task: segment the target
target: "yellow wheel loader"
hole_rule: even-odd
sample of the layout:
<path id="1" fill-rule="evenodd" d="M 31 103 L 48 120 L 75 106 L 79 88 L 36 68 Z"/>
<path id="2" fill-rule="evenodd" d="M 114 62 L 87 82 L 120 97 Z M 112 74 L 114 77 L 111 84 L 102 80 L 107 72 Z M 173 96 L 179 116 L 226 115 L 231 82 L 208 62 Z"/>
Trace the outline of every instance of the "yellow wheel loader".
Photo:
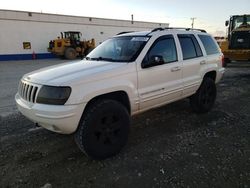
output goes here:
<path id="1" fill-rule="evenodd" d="M 224 55 L 225 62 L 225 66 L 226 65 L 232 61 L 249 61 L 250 59 L 250 15 L 235 15 L 230 17 L 230 20 L 226 21 L 225 24 L 228 28 L 228 35 L 226 40 L 219 42 L 219 44 Z"/>
<path id="2" fill-rule="evenodd" d="M 79 56 L 83 58 L 85 56 L 92 50 L 95 48 L 95 40 L 93 39 L 86 41 L 81 41 L 80 38 L 82 35 L 82 33 L 77 31 L 69 31 L 61 33 L 61 36 L 54 40 L 51 40 L 49 43 L 48 51 L 54 54 L 63 58 L 70 59 L 72 59 L 71 60 L 76 58 Z"/>

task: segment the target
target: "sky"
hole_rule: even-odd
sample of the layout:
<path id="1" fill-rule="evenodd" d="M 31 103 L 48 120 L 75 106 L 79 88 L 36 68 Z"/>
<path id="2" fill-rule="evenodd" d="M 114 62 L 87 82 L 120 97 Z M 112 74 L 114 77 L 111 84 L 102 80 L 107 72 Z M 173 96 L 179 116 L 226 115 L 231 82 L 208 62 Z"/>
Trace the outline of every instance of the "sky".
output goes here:
<path id="1" fill-rule="evenodd" d="M 250 14 L 250 0 L 239 0 L 235 1 L 229 0 L 206 0 L 208 1 L 200 0 L 33 0 L 35 1 L 27 0 L 10 0 L 8 1 L 2 1 L 0 5 L 0 9 L 29 11 L 36 12 L 60 14 L 93 17 L 107 18 L 129 20 L 131 19 L 131 15 L 133 13 L 135 21 L 145 21 L 161 23 L 169 23 L 171 27 L 191 27 L 191 18 L 195 18 L 193 27 L 207 30 L 210 33 L 217 36 L 222 36 L 226 34 L 225 21 L 229 19 L 230 15 L 241 14 Z"/>

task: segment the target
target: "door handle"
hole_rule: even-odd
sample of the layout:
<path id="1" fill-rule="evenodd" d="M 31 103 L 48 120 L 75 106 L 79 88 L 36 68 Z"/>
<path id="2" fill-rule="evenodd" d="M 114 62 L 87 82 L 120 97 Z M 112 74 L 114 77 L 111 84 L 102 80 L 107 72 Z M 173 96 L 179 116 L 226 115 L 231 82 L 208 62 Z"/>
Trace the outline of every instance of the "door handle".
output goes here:
<path id="1" fill-rule="evenodd" d="M 178 66 L 176 67 L 171 68 L 171 72 L 173 72 L 181 70 L 181 67 Z"/>
<path id="2" fill-rule="evenodd" d="M 206 64 L 206 61 L 204 60 L 200 62 L 200 65 L 202 65 Z"/>

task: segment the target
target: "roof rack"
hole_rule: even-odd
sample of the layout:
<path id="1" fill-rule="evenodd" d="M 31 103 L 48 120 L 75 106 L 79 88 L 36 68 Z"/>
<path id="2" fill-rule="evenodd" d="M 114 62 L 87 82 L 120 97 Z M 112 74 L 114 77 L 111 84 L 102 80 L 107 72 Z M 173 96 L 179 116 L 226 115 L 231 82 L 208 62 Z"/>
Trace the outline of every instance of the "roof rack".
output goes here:
<path id="1" fill-rule="evenodd" d="M 133 32 L 135 31 L 125 31 L 123 32 L 118 33 L 115 35 L 120 35 Z"/>
<path id="2" fill-rule="evenodd" d="M 164 30 L 166 28 L 159 27 L 158 28 L 154 28 L 151 32 L 160 31 Z"/>
<path id="3" fill-rule="evenodd" d="M 164 28 L 161 27 L 157 28 L 156 28 L 152 30 L 149 34 L 157 31 L 169 30 L 174 29 L 184 30 L 189 31 L 193 30 L 202 32 L 206 33 L 206 31 L 202 29 L 189 28 L 179 27 L 168 27 Z"/>

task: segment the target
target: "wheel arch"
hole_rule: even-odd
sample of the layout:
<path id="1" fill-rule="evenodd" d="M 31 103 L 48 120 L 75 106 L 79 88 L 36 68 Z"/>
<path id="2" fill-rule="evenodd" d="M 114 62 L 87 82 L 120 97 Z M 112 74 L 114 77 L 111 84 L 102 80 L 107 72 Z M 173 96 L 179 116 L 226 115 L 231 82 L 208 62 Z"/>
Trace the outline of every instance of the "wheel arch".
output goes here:
<path id="1" fill-rule="evenodd" d="M 215 70 L 207 72 L 204 76 L 203 79 L 206 78 L 210 78 L 215 81 L 216 81 L 216 78 L 217 74 Z"/>
<path id="2" fill-rule="evenodd" d="M 84 108 L 83 114 L 88 108 L 88 107 L 95 103 L 98 100 L 105 99 L 109 99 L 114 100 L 121 103 L 128 111 L 129 114 L 131 114 L 131 107 L 128 95 L 125 91 L 116 91 L 112 92 L 99 95 L 94 97 L 90 100 L 89 101 L 86 105 L 85 110 Z"/>

